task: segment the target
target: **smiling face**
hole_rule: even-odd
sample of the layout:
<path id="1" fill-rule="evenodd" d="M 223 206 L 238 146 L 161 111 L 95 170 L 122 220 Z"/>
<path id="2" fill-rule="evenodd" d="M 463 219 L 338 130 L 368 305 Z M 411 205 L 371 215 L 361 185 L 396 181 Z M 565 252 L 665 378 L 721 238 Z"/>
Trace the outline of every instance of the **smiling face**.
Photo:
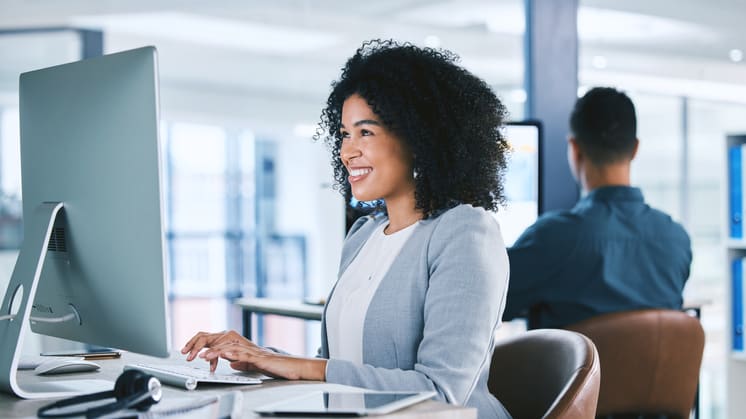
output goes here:
<path id="1" fill-rule="evenodd" d="M 353 196 L 360 201 L 385 200 L 388 207 L 395 200 L 413 200 L 415 187 L 412 169 L 412 156 L 401 141 L 388 129 L 361 96 L 353 94 L 343 103 L 341 132 L 343 137 L 340 156 L 349 174 L 348 180 L 350 183 Z"/>

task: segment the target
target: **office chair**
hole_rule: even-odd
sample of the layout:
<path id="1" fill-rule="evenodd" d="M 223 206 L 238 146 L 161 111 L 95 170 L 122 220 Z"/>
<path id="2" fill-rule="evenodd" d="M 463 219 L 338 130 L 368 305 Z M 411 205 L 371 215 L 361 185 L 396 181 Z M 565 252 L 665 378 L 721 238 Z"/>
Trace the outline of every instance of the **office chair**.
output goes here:
<path id="1" fill-rule="evenodd" d="M 625 417 L 643 415 L 664 415 L 668 417 L 689 418 L 694 403 L 704 345 L 704 332 L 699 320 L 681 311 L 671 310 L 648 309 L 613 313 L 597 316 L 567 327 L 567 329 L 579 332 L 589 337 L 596 345 L 601 360 L 602 378 L 597 413 L 598 417 Z"/>
<path id="2" fill-rule="evenodd" d="M 600 371 L 598 355 L 592 342 L 583 335 L 565 330 L 541 329 L 526 332 L 496 344 L 493 354 L 488 383 L 489 390 L 505 407 L 514 418 L 580 419 L 591 419 L 595 414 L 600 382 Z"/>

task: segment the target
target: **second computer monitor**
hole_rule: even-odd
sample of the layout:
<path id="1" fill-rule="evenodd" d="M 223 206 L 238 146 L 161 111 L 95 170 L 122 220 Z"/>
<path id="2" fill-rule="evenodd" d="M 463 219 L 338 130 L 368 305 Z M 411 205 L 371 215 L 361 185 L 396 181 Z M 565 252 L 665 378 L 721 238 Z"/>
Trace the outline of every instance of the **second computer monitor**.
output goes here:
<path id="1" fill-rule="evenodd" d="M 507 170 L 504 177 L 504 189 L 508 205 L 499 208 L 497 212 L 493 213 L 499 223 L 506 246 L 511 247 L 525 229 L 534 223 L 542 210 L 539 191 L 540 173 L 541 124 L 537 122 L 513 122 L 506 124 L 504 134 L 510 145 L 512 151 L 509 157 Z"/>

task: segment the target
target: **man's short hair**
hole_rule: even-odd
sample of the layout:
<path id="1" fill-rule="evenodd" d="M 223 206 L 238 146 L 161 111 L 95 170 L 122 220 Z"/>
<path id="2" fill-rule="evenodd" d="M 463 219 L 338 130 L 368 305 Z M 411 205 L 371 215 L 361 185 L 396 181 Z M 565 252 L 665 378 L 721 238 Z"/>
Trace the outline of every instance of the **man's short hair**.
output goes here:
<path id="1" fill-rule="evenodd" d="M 634 105 L 626 94 L 613 88 L 605 87 L 597 87 L 590 90 L 582 97 L 577 100 L 570 118 L 570 128 L 580 148 L 594 164 L 601 165 L 620 162 L 631 157 L 636 145 L 636 118 Z"/>

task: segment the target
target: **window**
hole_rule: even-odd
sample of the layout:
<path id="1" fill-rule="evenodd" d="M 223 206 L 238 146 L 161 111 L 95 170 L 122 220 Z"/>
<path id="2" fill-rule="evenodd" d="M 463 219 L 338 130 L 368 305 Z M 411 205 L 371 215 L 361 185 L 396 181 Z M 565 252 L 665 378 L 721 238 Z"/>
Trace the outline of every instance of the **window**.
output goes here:
<path id="1" fill-rule="evenodd" d="M 254 295 L 253 270 L 255 257 L 254 182 L 254 140 L 252 135 L 229 131 L 222 127 L 175 122 L 164 124 L 162 139 L 164 146 L 164 183 L 167 241 L 171 279 L 171 295 L 173 314 L 174 343 L 178 346 L 199 330 L 216 330 L 239 327 L 237 314 L 230 301 L 243 294 Z"/>

